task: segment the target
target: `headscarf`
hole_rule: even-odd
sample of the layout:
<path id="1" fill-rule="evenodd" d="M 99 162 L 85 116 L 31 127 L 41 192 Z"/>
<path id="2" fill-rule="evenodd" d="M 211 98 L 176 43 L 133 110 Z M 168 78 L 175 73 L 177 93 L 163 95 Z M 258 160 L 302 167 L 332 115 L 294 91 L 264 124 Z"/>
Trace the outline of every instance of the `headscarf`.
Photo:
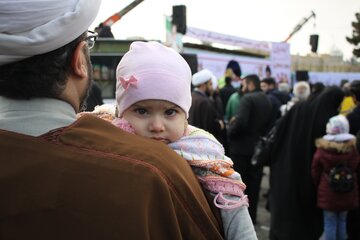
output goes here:
<path id="1" fill-rule="evenodd" d="M 342 115 L 338 115 L 329 119 L 329 120 L 326 126 L 326 132 L 327 134 L 323 136 L 324 139 L 329 141 L 342 142 L 348 141 L 354 139 L 355 139 L 355 135 L 349 134 L 349 123 L 346 117 Z"/>

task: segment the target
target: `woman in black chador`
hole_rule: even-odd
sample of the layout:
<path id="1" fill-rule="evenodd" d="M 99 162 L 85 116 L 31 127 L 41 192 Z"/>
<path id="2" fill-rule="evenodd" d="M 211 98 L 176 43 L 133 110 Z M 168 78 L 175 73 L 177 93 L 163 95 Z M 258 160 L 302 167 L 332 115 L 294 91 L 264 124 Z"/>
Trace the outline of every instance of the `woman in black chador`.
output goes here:
<path id="1" fill-rule="evenodd" d="M 286 240 L 290 239 L 295 240 L 299 239 L 316 240 L 321 236 L 323 229 L 321 210 L 316 207 L 316 189 L 313 183 L 311 175 L 311 165 L 313 155 L 316 149 L 314 143 L 316 138 L 323 136 L 326 132 L 326 124 L 329 118 L 338 114 L 338 109 L 343 99 L 344 95 L 341 89 L 337 87 L 329 87 L 317 96 L 306 101 L 296 104 L 279 122 L 277 126 L 277 133 L 271 159 L 271 165 L 270 186 L 271 190 L 270 199 L 271 223 L 270 240 Z"/>

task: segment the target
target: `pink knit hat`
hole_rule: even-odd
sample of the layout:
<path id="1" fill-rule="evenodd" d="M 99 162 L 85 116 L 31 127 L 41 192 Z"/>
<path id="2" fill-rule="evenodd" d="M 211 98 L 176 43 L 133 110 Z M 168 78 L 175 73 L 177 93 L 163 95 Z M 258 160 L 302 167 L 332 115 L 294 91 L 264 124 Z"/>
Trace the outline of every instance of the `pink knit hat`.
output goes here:
<path id="1" fill-rule="evenodd" d="M 117 83 L 116 84 L 116 97 L 118 108 L 120 118 L 124 111 L 136 102 L 144 100 L 165 100 L 175 104 L 182 108 L 188 118 L 188 112 L 191 105 L 191 79 L 192 77 L 190 67 L 181 55 L 172 49 L 165 46 L 157 42 L 142 42 L 139 41 L 131 43 L 129 51 L 123 57 L 117 67 L 116 74 Z"/>

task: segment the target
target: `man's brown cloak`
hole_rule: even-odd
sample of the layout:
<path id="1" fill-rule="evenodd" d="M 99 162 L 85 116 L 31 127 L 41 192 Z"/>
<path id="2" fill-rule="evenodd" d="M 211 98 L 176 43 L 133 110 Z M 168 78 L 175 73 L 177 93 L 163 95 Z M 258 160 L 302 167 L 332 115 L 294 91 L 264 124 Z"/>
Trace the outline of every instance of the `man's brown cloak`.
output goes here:
<path id="1" fill-rule="evenodd" d="M 93 116 L 84 116 L 69 127 L 58 129 L 39 137 L 34 137 L 0 130 L 0 239 L 79 239 L 172 239 L 222 239 L 217 221 L 198 182 L 186 161 L 164 144 L 124 132 L 108 123 Z"/>

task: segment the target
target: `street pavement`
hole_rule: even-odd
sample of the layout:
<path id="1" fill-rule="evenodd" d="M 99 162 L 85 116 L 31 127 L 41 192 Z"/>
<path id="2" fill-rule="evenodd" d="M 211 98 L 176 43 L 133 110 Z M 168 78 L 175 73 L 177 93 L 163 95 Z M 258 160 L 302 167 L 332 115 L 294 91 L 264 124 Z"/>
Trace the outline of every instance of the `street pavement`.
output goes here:
<path id="1" fill-rule="evenodd" d="M 270 224 L 270 212 L 265 208 L 267 200 L 264 196 L 264 194 L 268 192 L 269 186 L 269 167 L 265 167 L 263 171 L 264 173 L 262 180 L 258 206 L 257 217 L 258 224 L 255 226 L 255 230 L 257 234 L 258 240 L 268 240 L 269 238 Z M 321 236 L 319 240 L 323 240 L 325 236 Z"/>
<path id="2" fill-rule="evenodd" d="M 270 222 L 270 213 L 265 207 L 267 200 L 264 196 L 264 194 L 268 192 L 269 186 L 269 167 L 265 167 L 263 171 L 264 173 L 262 180 L 260 193 L 259 198 L 257 214 L 257 222 L 258 222 L 255 228 L 258 238 L 258 240 L 268 240 L 269 238 Z"/>

